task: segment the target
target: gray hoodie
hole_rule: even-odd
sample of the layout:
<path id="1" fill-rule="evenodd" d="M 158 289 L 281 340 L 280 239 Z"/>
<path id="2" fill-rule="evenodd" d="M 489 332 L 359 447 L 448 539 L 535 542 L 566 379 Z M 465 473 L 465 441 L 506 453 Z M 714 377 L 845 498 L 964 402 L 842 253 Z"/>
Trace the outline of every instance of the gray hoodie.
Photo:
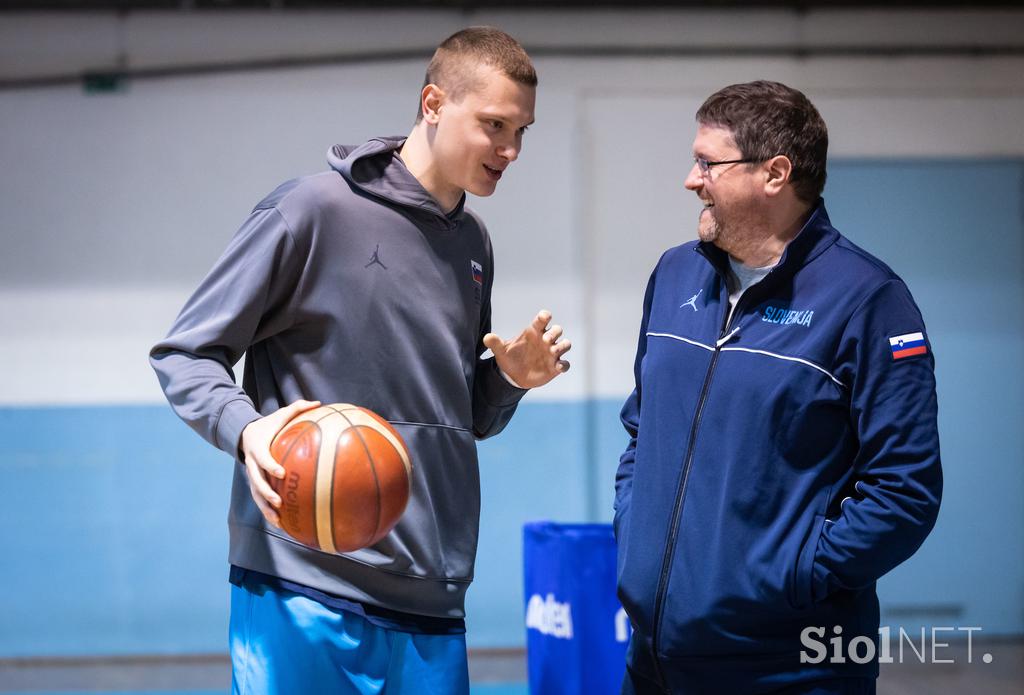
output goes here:
<path id="1" fill-rule="evenodd" d="M 394 530 L 377 545 L 347 554 L 328 554 L 305 547 L 266 523 L 251 497 L 244 465 L 235 465 L 229 517 L 231 563 L 343 597 L 404 612 L 450 618 L 464 617 L 464 596 L 472 577 L 478 534 L 480 495 L 475 440 L 501 432 L 525 392 L 503 379 L 492 358 L 481 360 L 482 338 L 489 330 L 493 262 L 489 237 L 479 218 L 461 204 L 447 216 L 397 157 L 402 138 L 378 138 L 354 149 L 334 146 L 327 156 L 333 170 L 285 182 L 258 204 L 179 315 L 165 340 L 154 346 L 149 357 L 173 410 L 205 439 L 237 459 L 240 432 L 250 422 L 298 399 L 353 403 L 374 410 L 394 425 L 409 447 L 414 467 L 412 493 L 406 512 Z M 230 367 L 246 353 L 242 388 L 236 386 Z"/>

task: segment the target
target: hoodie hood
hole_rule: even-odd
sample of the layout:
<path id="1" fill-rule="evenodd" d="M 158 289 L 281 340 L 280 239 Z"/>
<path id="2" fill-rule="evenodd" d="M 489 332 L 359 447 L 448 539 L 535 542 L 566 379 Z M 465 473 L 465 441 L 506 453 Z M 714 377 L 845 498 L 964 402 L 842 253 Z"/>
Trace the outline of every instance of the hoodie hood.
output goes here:
<path id="1" fill-rule="evenodd" d="M 395 136 L 374 138 L 359 146 L 334 145 L 328 150 L 327 159 L 330 166 L 352 185 L 368 194 L 384 200 L 392 204 L 415 210 L 418 217 L 423 217 L 446 229 L 450 229 L 457 225 L 463 215 L 465 193 L 451 213 L 445 213 L 436 200 L 407 169 L 398 153 L 407 138 Z"/>

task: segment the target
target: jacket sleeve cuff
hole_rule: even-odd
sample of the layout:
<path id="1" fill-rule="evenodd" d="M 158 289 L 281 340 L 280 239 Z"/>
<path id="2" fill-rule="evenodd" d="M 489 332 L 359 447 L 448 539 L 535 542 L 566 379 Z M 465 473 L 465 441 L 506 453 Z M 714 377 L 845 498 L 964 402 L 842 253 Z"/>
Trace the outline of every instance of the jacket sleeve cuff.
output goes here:
<path id="1" fill-rule="evenodd" d="M 811 599 L 815 604 L 825 599 L 831 592 L 829 586 L 829 571 L 819 562 L 815 561 L 813 564 L 811 580 Z"/>
<path id="2" fill-rule="evenodd" d="M 495 359 L 492 357 L 485 360 L 483 368 L 478 370 L 478 378 L 480 378 L 481 395 L 489 405 L 501 407 L 511 406 L 519 402 L 528 391 L 513 384 L 512 380 L 503 373 L 498 366 Z"/>
<path id="3" fill-rule="evenodd" d="M 248 424 L 260 418 L 260 414 L 248 399 L 237 399 L 229 402 L 223 408 L 216 428 L 217 444 L 220 449 L 232 455 L 239 460 L 243 460 L 239 447 L 241 433 Z"/>

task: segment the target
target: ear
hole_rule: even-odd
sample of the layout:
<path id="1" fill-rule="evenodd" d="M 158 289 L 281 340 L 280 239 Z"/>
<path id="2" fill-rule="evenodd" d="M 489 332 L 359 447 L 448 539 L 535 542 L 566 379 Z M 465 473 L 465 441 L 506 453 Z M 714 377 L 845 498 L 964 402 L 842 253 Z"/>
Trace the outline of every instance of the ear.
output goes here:
<path id="1" fill-rule="evenodd" d="M 421 93 L 421 111 L 423 120 L 432 125 L 437 125 L 440 118 L 440 110 L 445 98 L 445 94 L 441 88 L 434 84 L 427 84 L 423 89 Z"/>
<path id="2" fill-rule="evenodd" d="M 789 182 L 792 172 L 792 164 L 788 157 L 784 155 L 779 155 L 770 159 L 765 162 L 767 176 L 765 182 L 765 192 L 767 196 L 771 197 L 781 193 Z"/>

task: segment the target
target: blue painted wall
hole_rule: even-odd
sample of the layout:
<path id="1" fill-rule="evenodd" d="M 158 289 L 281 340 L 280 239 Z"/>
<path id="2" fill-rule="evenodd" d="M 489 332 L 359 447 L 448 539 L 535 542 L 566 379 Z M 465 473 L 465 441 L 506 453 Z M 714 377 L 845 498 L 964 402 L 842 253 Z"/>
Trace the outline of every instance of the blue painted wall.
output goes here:
<path id="1" fill-rule="evenodd" d="M 0 507 L 0 557 L 4 557 L 0 585 L 0 658 L 14 656 L 137 653 L 183 653 L 223 651 L 226 644 L 227 606 L 227 508 L 232 461 L 197 437 L 164 406 L 123 407 L 0 408 L 0 434 L 5 504 Z M 521 526 L 528 519 L 580 520 L 587 514 L 584 493 L 583 404 L 524 403 L 503 435 L 480 444 L 484 512 L 476 577 L 467 602 L 471 646 L 506 646 L 523 644 L 522 611 Z"/>
<path id="2" fill-rule="evenodd" d="M 1024 632 L 1024 401 L 1024 162 L 950 160 L 903 163 L 879 161 L 846 162 L 830 168 L 826 199 L 833 222 L 850 239 L 882 258 L 907 282 L 923 313 L 936 358 L 940 435 L 945 481 L 943 504 L 935 529 L 915 557 L 883 578 L 878 590 L 883 603 L 883 622 L 913 627 L 922 622 L 942 626 L 982 626 L 986 632 L 1020 633 Z"/>
<path id="3" fill-rule="evenodd" d="M 898 164 L 880 161 L 832 163 L 826 196 L 833 221 L 847 236 L 888 262 L 908 282 L 923 311 L 936 355 L 946 492 L 937 528 L 916 556 L 882 580 L 883 622 L 912 629 L 917 623 L 984 627 L 985 632 L 1024 634 L 1024 430 L 1024 162 L 931 161 Z M 225 521 L 231 461 L 196 437 L 163 406 L 75 408 L 0 408 L 0 467 L 4 504 L 0 506 L 0 657 L 42 655 L 211 652 L 225 649 L 227 586 Z M 505 433 L 480 445 L 483 509 L 477 579 L 468 596 L 470 644 L 477 647 L 522 645 L 521 524 L 528 520 L 610 520 L 615 464 L 625 439 L 616 419 L 621 398 L 567 403 L 525 402 Z M 588 469 L 586 432 L 593 432 L 597 461 Z"/>

